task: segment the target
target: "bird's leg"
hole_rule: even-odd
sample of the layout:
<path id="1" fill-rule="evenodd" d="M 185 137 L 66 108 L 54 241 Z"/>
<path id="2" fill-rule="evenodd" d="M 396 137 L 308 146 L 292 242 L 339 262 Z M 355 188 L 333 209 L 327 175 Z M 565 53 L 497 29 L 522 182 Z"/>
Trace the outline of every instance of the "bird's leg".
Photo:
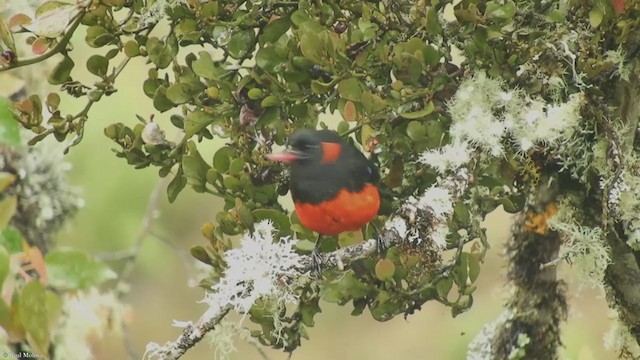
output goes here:
<path id="1" fill-rule="evenodd" d="M 384 256 L 384 255 L 389 247 L 386 241 L 382 237 L 380 232 L 378 228 L 374 223 L 370 223 L 374 230 L 374 234 L 373 235 L 376 242 L 376 245 L 377 251 L 380 256 Z"/>
<path id="2" fill-rule="evenodd" d="M 311 254 L 312 260 L 312 275 L 319 279 L 321 278 L 322 268 L 324 261 L 320 252 L 320 242 L 322 235 L 318 233 L 318 236 L 315 242 L 314 248 Z"/>

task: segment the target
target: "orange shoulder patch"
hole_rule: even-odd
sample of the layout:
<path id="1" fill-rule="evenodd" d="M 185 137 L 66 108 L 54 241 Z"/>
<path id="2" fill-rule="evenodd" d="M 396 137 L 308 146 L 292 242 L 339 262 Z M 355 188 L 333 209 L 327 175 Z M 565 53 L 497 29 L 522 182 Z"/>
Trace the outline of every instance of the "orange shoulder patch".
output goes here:
<path id="1" fill-rule="evenodd" d="M 323 164 L 332 163 L 336 162 L 341 152 L 341 145 L 337 143 L 327 142 L 321 142 L 322 149 L 323 155 L 321 162 Z"/>

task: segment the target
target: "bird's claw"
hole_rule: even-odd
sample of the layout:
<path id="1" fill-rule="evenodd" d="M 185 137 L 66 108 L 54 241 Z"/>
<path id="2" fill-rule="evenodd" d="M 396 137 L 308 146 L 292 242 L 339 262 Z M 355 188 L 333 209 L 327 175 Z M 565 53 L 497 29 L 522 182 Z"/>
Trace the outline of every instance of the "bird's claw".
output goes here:
<path id="1" fill-rule="evenodd" d="M 382 237 L 379 233 L 375 237 L 376 244 L 376 248 L 379 255 L 382 256 L 385 254 L 389 247 L 386 241 Z"/>
<path id="2" fill-rule="evenodd" d="M 312 267 L 311 274 L 314 278 L 321 279 L 322 277 L 322 265 L 324 264 L 324 260 L 318 249 L 314 249 L 311 254 L 312 263 Z"/>

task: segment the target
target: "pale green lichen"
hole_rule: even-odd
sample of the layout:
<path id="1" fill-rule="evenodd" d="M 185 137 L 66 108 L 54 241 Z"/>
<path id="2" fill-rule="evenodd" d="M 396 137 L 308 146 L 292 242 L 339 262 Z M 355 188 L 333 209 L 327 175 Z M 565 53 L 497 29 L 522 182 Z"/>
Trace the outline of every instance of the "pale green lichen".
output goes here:
<path id="1" fill-rule="evenodd" d="M 577 210 L 567 201 L 560 201 L 558 207 L 558 211 L 553 217 L 548 220 L 548 224 L 551 229 L 559 232 L 563 238 L 563 242 L 560 248 L 558 256 L 559 259 L 565 259 L 574 265 L 578 272 L 580 285 L 595 288 L 602 288 L 605 272 L 607 267 L 611 262 L 609 245 L 607 245 L 604 233 L 601 228 L 582 225 L 577 218 Z"/>
<path id="2" fill-rule="evenodd" d="M 526 359 L 526 347 L 531 341 L 530 337 L 525 333 L 519 333 L 516 341 L 516 345 L 512 348 L 510 353 L 508 357 L 509 360 L 519 360 Z"/>
<path id="3" fill-rule="evenodd" d="M 631 358 L 635 359 L 640 358 L 640 347 L 628 329 L 620 320 L 618 311 L 610 310 L 610 316 L 613 320 L 611 327 L 603 336 L 603 341 L 604 347 L 608 350 L 618 354 L 627 354 L 627 358 Z"/>
<path id="4" fill-rule="evenodd" d="M 0 170 L 9 172 L 17 175 L 17 182 L 7 190 L 7 194 L 13 194 L 17 196 L 19 205 L 11 224 L 19 229 L 29 243 L 38 246 L 43 252 L 49 247 L 56 232 L 84 203 L 79 190 L 68 183 L 67 174 L 72 166 L 63 159 L 63 146 L 51 140 L 41 142 L 34 146 L 16 149 L 5 146 L 0 147 Z"/>
<path id="5" fill-rule="evenodd" d="M 511 309 L 507 309 L 500 314 L 496 320 L 485 325 L 472 341 L 468 344 L 467 360 L 490 360 L 495 359 L 495 356 L 492 344 L 498 329 L 509 320 L 513 319 L 514 315 L 513 311 Z"/>
<path id="6" fill-rule="evenodd" d="M 230 355 L 236 352 L 235 340 L 243 329 L 239 323 L 232 322 L 225 319 L 218 323 L 214 330 L 208 333 L 208 342 L 213 347 L 214 353 L 214 359 L 219 360 L 225 360 L 229 359 Z"/>

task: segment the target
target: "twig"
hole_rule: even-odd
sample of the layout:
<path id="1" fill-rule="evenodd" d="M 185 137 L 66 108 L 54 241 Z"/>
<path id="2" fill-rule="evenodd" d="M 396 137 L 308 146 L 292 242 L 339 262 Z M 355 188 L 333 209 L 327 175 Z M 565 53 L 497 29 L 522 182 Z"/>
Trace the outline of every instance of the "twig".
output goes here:
<path id="1" fill-rule="evenodd" d="M 72 36 L 77 28 L 80 24 L 85 12 L 81 10 L 80 12 L 73 17 L 71 21 L 71 25 L 60 41 L 58 42 L 56 46 L 49 51 L 39 56 L 23 60 L 19 60 L 9 66 L 5 67 L 0 67 L 0 72 L 2 72 L 37 63 L 41 62 L 49 58 L 54 55 L 62 52 L 66 47 Z"/>

